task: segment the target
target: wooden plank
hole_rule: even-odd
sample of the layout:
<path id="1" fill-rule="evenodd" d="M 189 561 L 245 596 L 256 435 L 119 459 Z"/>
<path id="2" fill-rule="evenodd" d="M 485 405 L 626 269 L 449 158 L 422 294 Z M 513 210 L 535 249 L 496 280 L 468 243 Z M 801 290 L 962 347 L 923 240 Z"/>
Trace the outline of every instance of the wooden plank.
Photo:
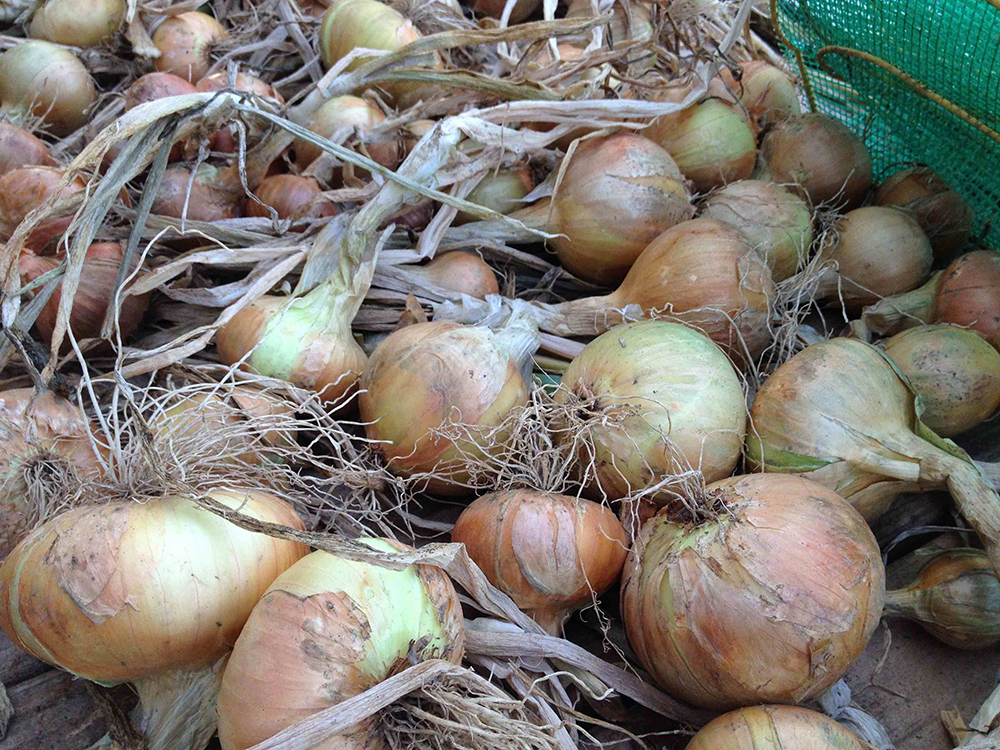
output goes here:
<path id="1" fill-rule="evenodd" d="M 0 750 L 85 750 L 106 733 L 103 716 L 97 712 L 84 682 L 58 670 L 51 670 L 7 689 L 16 714 L 9 725 L 7 737 L 0 741 Z"/>
<path id="2" fill-rule="evenodd" d="M 19 683 L 37 676 L 52 668 L 48 665 L 27 654 L 17 647 L 4 633 L 0 630 L 0 679 L 8 689 Z"/>

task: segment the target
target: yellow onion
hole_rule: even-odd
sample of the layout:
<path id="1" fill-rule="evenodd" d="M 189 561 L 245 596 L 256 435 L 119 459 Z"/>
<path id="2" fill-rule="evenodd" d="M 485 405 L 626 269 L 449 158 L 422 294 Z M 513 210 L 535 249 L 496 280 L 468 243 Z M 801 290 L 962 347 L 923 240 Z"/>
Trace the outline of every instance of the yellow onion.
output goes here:
<path id="1" fill-rule="evenodd" d="M 314 114 L 306 126 L 311 131 L 328 139 L 343 128 L 356 128 L 363 137 L 368 129 L 375 128 L 387 119 L 380 109 L 366 100 L 356 96 L 344 95 L 325 102 Z M 398 142 L 365 145 L 370 158 L 389 169 L 395 169 L 402 161 L 402 150 Z M 296 140 L 294 146 L 296 164 L 303 169 L 308 166 L 323 153 L 322 149 L 315 145 L 302 140 Z M 355 170 L 356 174 L 368 174 Z"/>
<path id="2" fill-rule="evenodd" d="M 241 215 L 245 199 L 245 195 L 241 187 L 235 188 L 226 180 L 229 174 L 225 168 L 206 163 L 197 166 L 193 181 L 191 172 L 186 166 L 169 166 L 165 171 L 152 206 L 152 213 L 178 218 L 208 222 L 234 218 Z"/>
<path id="3" fill-rule="evenodd" d="M 604 332 L 622 321 L 621 314 L 614 312 L 636 305 L 643 315 L 680 321 L 703 332 L 737 360 L 756 359 L 770 342 L 770 303 L 774 295 L 774 286 L 769 269 L 761 255 L 755 252 L 745 234 L 727 223 L 705 217 L 683 222 L 659 235 L 640 255 L 619 287 L 609 295 L 578 299 L 555 305 L 535 304 L 540 328 L 563 336 L 592 335 Z"/>
<path id="4" fill-rule="evenodd" d="M 60 190 L 59 185 L 66 173 L 61 168 L 44 166 L 29 166 L 12 170 L 0 177 L 0 239 L 8 240 L 26 215 L 54 196 L 64 198 L 86 189 L 86 183 L 78 177 Z M 74 210 L 67 215 L 50 216 L 35 227 L 27 239 L 24 246 L 31 251 L 41 252 L 51 241 L 59 239 L 72 221 Z"/>
<path id="5" fill-rule="evenodd" d="M 30 40 L 21 43 L 0 55 L 0 111 L 6 112 L 31 113 L 42 118 L 48 130 L 57 135 L 66 135 L 88 123 L 90 108 L 97 96 L 94 80 L 82 63 L 72 52 L 49 42 L 38 40 Z"/>
<path id="6" fill-rule="evenodd" d="M 1000 354 L 973 331 L 948 325 L 922 325 L 897 334 L 884 342 L 885 351 L 906 377 L 915 393 L 921 398 L 924 408 L 920 420 L 941 437 L 954 437 L 984 422 L 1000 407 Z"/>
<path id="7" fill-rule="evenodd" d="M 878 546 L 863 518 L 839 495 L 807 479 L 780 475 L 754 474 L 724 479 L 707 487 L 703 504 L 706 516 L 693 520 L 685 507 L 667 507 L 644 525 L 632 549 L 623 574 L 621 608 L 628 640 L 643 666 L 670 695 L 696 705 L 720 711 L 759 703 L 799 703 L 819 696 L 840 679 L 864 649 L 878 625 L 882 613 L 885 574 Z"/>
<path id="8" fill-rule="evenodd" d="M 9 123 L 0 122 L 0 176 L 19 168 L 30 166 L 48 166 L 53 167 L 57 164 L 51 155 L 47 144 L 27 131 Z"/>
<path id="9" fill-rule="evenodd" d="M 359 406 L 369 439 L 380 441 L 377 447 L 392 471 L 403 476 L 427 473 L 427 490 L 442 494 L 464 494 L 471 475 L 467 462 L 485 452 L 502 449 L 508 435 L 497 429 L 514 408 L 527 402 L 528 388 L 521 371 L 538 345 L 537 334 L 531 327 L 517 320 L 497 333 L 484 326 L 465 326 L 448 322 L 422 322 L 395 331 L 376 347 L 361 378 Z M 455 424 L 468 425 L 469 435 L 452 440 L 433 431 Z"/>
<path id="10" fill-rule="evenodd" d="M 950 264 L 943 275 L 938 286 L 934 304 L 933 321 L 969 327 L 1000 351 L 1000 255 L 994 251 L 980 250 L 963 255 Z"/>
<path id="11" fill-rule="evenodd" d="M 476 298 L 484 299 L 489 295 L 499 295 L 499 288 L 494 270 L 477 254 L 467 251 L 450 251 L 436 256 L 424 266 L 411 269 L 418 275 L 441 287 L 463 293 Z"/>
<path id="12" fill-rule="evenodd" d="M 774 281 L 781 281 L 795 274 L 807 255 L 813 237 L 812 214 L 807 204 L 792 192 L 779 185 L 755 180 L 742 180 L 730 184 L 709 195 L 701 211 L 700 216 L 727 222 L 743 231 L 753 246 L 764 254 L 771 269 Z"/>
<path id="13" fill-rule="evenodd" d="M 1000 582 L 995 575 L 987 555 L 980 550 L 971 548 L 960 548 L 941 551 L 928 560 L 912 584 L 906 588 L 886 592 L 885 616 L 901 617 L 916 621 L 935 638 L 953 647 L 965 649 L 978 649 L 987 648 L 1000 642 Z"/>
<path id="14" fill-rule="evenodd" d="M 629 541 L 621 524 L 609 509 L 591 501 L 559 494 L 522 489 L 491 493 L 478 498 L 463 511 L 452 530 L 452 541 L 465 544 L 469 556 L 483 571 L 491 583 L 509 596 L 522 609 L 551 634 L 561 635 L 564 622 L 577 610 L 588 605 L 618 581 L 628 551 Z"/>
<path id="15" fill-rule="evenodd" d="M 740 81 L 736 80 L 732 71 L 724 66 L 720 72 L 721 81 L 737 96 L 758 129 L 762 129 L 796 115 L 802 114 L 797 90 L 794 83 L 785 73 L 767 62 L 756 60 L 738 63 L 741 71 Z"/>
<path id="16" fill-rule="evenodd" d="M 33 14 L 28 34 L 33 38 L 70 46 L 83 47 L 93 47 L 111 41 L 117 32 L 125 13 L 126 5 L 125 0 L 86 0 L 82 3 L 78 0 L 47 0 Z"/>
<path id="17" fill-rule="evenodd" d="M 778 368 L 757 392 L 749 415 L 754 429 L 747 434 L 746 455 L 750 464 L 766 471 L 798 474 L 825 485 L 850 501 L 870 522 L 882 514 L 901 491 L 948 489 L 961 512 L 977 532 L 996 566 L 1000 570 L 1000 498 L 958 446 L 937 436 L 919 420 L 914 394 L 893 363 L 879 349 L 855 339 L 837 338 L 810 345 Z"/>
<path id="18" fill-rule="evenodd" d="M 541 0 L 516 0 L 508 21 L 509 25 L 521 23 L 529 18 L 541 4 Z M 472 7 L 475 14 L 501 18 L 506 4 L 506 0 L 474 0 Z"/>
<path id="19" fill-rule="evenodd" d="M 531 192 L 535 185 L 532 170 L 526 165 L 521 167 L 496 171 L 485 176 L 467 196 L 467 200 L 503 214 L 509 214 L 523 206 L 522 199 Z M 477 220 L 474 216 L 460 211 L 453 224 L 458 225 Z"/>
<path id="20" fill-rule="evenodd" d="M 814 206 L 824 203 L 842 204 L 854 209 L 863 202 L 872 182 L 872 164 L 870 155 L 861 138 L 840 122 L 825 114 L 808 113 L 790 117 L 768 132 L 761 145 L 761 168 L 757 177 L 764 180 L 797 185 Z"/>
<path id="21" fill-rule="evenodd" d="M 368 563 L 348 560 L 321 550 L 306 556 L 277 578 L 254 608 L 226 666 L 218 702 L 219 736 L 223 750 L 245 750 L 300 720 L 361 693 L 414 664 L 434 658 L 460 663 L 464 652 L 464 633 L 461 603 L 448 576 L 437 567 L 416 564 L 399 571 Z M 377 714 L 316 746 L 349 750 L 386 747 Z M 378 552 L 409 551 L 405 545 L 381 539 L 359 540 Z"/>
<path id="22" fill-rule="evenodd" d="M 323 191 L 315 178 L 284 174 L 265 177 L 253 194 L 262 202 L 247 200 L 246 216 L 270 218 L 269 206 L 275 210 L 279 219 L 290 219 L 294 221 L 332 216 L 338 213 L 336 206 L 332 202 L 324 200 L 314 201 Z"/>
<path id="23" fill-rule="evenodd" d="M 279 105 L 284 105 L 284 99 L 274 88 L 257 77 L 237 72 L 233 90 L 250 94 L 257 98 L 274 100 Z M 223 128 L 210 136 L 210 145 L 212 150 L 225 153 L 235 153 L 239 149 L 238 136 L 228 128 Z M 230 88 L 228 72 L 219 72 L 205 77 L 198 81 L 196 91 L 209 92 Z M 267 127 L 263 122 L 251 120 L 247 128 L 248 132 L 247 147 L 251 148 L 259 142 Z"/>
<path id="24" fill-rule="evenodd" d="M 581 402 L 579 406 L 600 416 L 587 427 L 593 451 L 593 474 L 601 494 L 617 500 L 693 468 L 701 471 L 709 483 L 730 475 L 740 458 L 746 426 L 746 401 L 739 377 L 722 350 L 706 336 L 684 325 L 665 321 L 644 321 L 614 328 L 591 341 L 566 369 L 554 399 L 559 403 Z M 661 505 L 676 488 L 670 486 L 654 498 Z M 590 446 L 581 446 L 581 462 L 588 464 Z"/>
<path id="25" fill-rule="evenodd" d="M 104 474 L 98 444 L 91 442 L 91 425 L 78 406 L 49 392 L 37 396 L 33 388 L 0 391 L 0 561 L 6 556 L 36 520 L 37 510 L 33 508 L 29 487 L 36 472 L 49 464 L 75 472 L 78 478 L 92 481 Z"/>
<path id="26" fill-rule="evenodd" d="M 212 64 L 211 54 L 214 45 L 228 37 L 228 31 L 212 16 L 196 11 L 188 11 L 167 18 L 158 26 L 152 37 L 153 45 L 162 53 L 153 61 L 157 71 L 173 73 L 193 83 L 197 83 L 206 75 Z"/>
<path id="27" fill-rule="evenodd" d="M 140 77 L 129 87 L 124 96 L 125 110 L 128 111 L 141 104 L 167 97 L 194 93 L 198 90 L 195 85 L 180 76 L 167 72 L 153 72 Z"/>
<path id="28" fill-rule="evenodd" d="M 825 715 L 803 707 L 783 705 L 764 705 L 741 708 L 718 717 L 705 726 L 693 737 L 685 750 L 872 750 L 871 745 L 863 741 L 849 729 Z"/>

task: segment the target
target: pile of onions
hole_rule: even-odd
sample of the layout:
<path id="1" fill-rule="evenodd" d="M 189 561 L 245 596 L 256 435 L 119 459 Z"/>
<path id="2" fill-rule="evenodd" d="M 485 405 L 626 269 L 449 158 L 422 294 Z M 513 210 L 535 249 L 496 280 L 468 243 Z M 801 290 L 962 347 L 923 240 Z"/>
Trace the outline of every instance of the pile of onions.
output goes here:
<path id="1" fill-rule="evenodd" d="M 799 706 L 777 705 L 762 705 L 741 708 L 718 717 L 701 729 L 687 745 L 686 750 L 807 750 L 871 750 L 871 745 L 863 741 L 849 729 L 826 715 Z"/>
<path id="2" fill-rule="evenodd" d="M 746 455 L 750 464 L 770 472 L 796 473 L 825 485 L 849 500 L 869 521 L 879 517 L 901 491 L 948 489 L 958 508 L 979 535 L 995 566 L 1000 571 L 1000 498 L 961 450 L 937 436 L 920 423 L 912 390 L 885 354 L 870 345 L 853 339 L 837 338 L 808 346 L 777 369 L 757 392 L 749 414 L 754 430 L 747 435 Z"/>
<path id="3" fill-rule="evenodd" d="M 467 201 L 478 204 L 502 214 L 509 214 L 523 206 L 522 199 L 531 192 L 535 185 L 534 177 L 530 167 L 526 165 L 517 168 L 501 170 L 487 174 L 466 197 Z M 474 216 L 460 211 L 453 223 L 457 225 L 477 220 Z"/>
<path id="4" fill-rule="evenodd" d="M 452 541 L 465 544 L 469 556 L 483 571 L 491 583 L 509 596 L 514 602 L 552 635 L 561 635 L 564 622 L 577 610 L 588 605 L 618 581 L 628 551 L 629 541 L 621 524 L 609 508 L 590 501 L 553 493 L 523 489 L 491 493 L 478 498 L 461 513 L 452 531 Z"/>
<path id="5" fill-rule="evenodd" d="M 464 651 L 462 605 L 446 573 L 430 565 L 413 565 L 401 571 L 346 559 L 319 550 L 305 557 L 277 577 L 254 608 L 226 666 L 218 701 L 219 737 L 223 750 L 245 750 L 306 717 L 361 693 L 413 664 L 436 658 L 460 664 Z M 354 748 L 385 746 L 377 714 L 322 743 L 325 747 Z M 379 552 L 391 553 L 411 549 L 401 544 L 380 539 L 361 539 L 362 543 Z"/>
<path id="6" fill-rule="evenodd" d="M 984 649 L 1000 642 L 1000 584 L 987 556 L 981 550 L 970 548 L 958 548 L 939 552 L 927 562 L 911 585 L 903 589 L 888 591 L 886 595 L 885 615 L 913 619 L 937 639 L 956 648 L 969 649 Z"/>
<path id="7" fill-rule="evenodd" d="M 8 240 L 28 213 L 54 197 L 63 198 L 86 189 L 86 184 L 79 176 L 60 189 L 60 184 L 66 174 L 61 168 L 46 166 L 28 166 L 12 170 L 0 177 L 0 239 Z M 34 228 L 23 246 L 29 250 L 40 252 L 52 241 L 60 238 L 72 221 L 74 210 L 68 215 L 49 216 Z"/>
<path id="8" fill-rule="evenodd" d="M 507 436 L 499 427 L 514 408 L 527 403 L 528 387 L 522 372 L 539 343 L 536 330 L 516 319 L 496 333 L 486 326 L 465 326 L 448 322 L 422 322 L 395 331 L 376 347 L 361 379 L 359 405 L 368 438 L 376 441 L 389 469 L 403 476 L 427 472 L 426 484 L 428 491 L 443 494 L 466 494 L 472 471 L 470 464 L 483 454 L 502 450 Z M 468 434 L 453 440 L 434 432 L 460 423 Z"/>
<path id="9" fill-rule="evenodd" d="M 739 82 L 728 67 L 723 67 L 720 73 L 720 78 L 729 92 L 735 94 L 759 130 L 783 121 L 792 116 L 801 114 L 801 107 L 797 90 L 794 83 L 787 74 L 767 62 L 756 60 L 739 63 L 741 71 Z"/>
<path id="10" fill-rule="evenodd" d="M 642 251 L 618 289 L 606 296 L 577 299 L 555 305 L 534 304 L 540 329 L 566 336 L 599 334 L 621 322 L 621 314 L 614 312 L 635 305 L 646 316 L 678 320 L 702 331 L 739 362 L 757 358 L 771 341 L 770 322 L 770 305 L 774 295 L 774 286 L 769 268 L 761 255 L 755 252 L 746 235 L 730 224 L 706 217 L 683 222 L 661 234 Z"/>
<path id="11" fill-rule="evenodd" d="M 852 209 L 862 203 L 872 183 L 872 163 L 870 155 L 861 138 L 841 122 L 824 114 L 809 113 L 790 117 L 768 132 L 761 145 L 761 164 L 756 177 L 764 180 L 798 185 L 814 206 L 831 202 Z"/>
<path id="12" fill-rule="evenodd" d="M 363 138 L 366 131 L 383 123 L 387 119 L 380 109 L 363 98 L 347 95 L 331 99 L 323 104 L 314 114 L 306 125 L 309 130 L 328 139 L 343 128 L 356 128 Z M 366 145 L 365 147 L 372 160 L 390 169 L 395 169 L 402 161 L 402 149 L 399 143 L 393 142 Z M 314 144 L 301 140 L 296 140 L 294 146 L 296 164 L 302 169 L 306 168 L 322 154 L 323 150 Z"/>
<path id="13" fill-rule="evenodd" d="M 592 446 L 582 446 L 580 460 L 586 466 L 590 461 L 589 450 L 593 450 L 594 478 L 602 495 L 617 500 L 675 475 L 698 469 L 709 483 L 730 475 L 740 458 L 746 427 L 746 400 L 739 377 L 722 350 L 705 335 L 678 323 L 653 320 L 624 325 L 607 332 L 590 342 L 566 369 L 554 399 L 559 403 L 581 402 L 581 407 L 602 415 L 587 428 Z M 661 505 L 675 495 L 677 487 L 668 487 L 656 499 Z"/>
<path id="14" fill-rule="evenodd" d="M 920 420 L 941 437 L 954 437 L 984 422 L 1000 407 L 1000 354 L 973 331 L 952 326 L 939 324 L 919 326 L 897 334 L 884 342 L 885 351 L 906 377 L 916 394 L 921 397 L 924 408 Z"/>
<path id="15" fill-rule="evenodd" d="M 467 251 L 451 251 L 437 255 L 425 266 L 412 268 L 410 271 L 438 286 L 465 294 L 475 298 L 484 299 L 489 295 L 499 295 L 499 288 L 496 276 L 492 268 L 476 253 Z"/>
<path id="16" fill-rule="evenodd" d="M 193 83 L 199 82 L 208 72 L 212 64 L 211 54 L 214 45 L 228 37 L 228 31 L 212 16 L 196 11 L 191 11 L 170 16 L 159 25 L 152 37 L 153 45 L 162 53 L 153 61 L 157 71 L 173 73 Z"/>
<path id="17" fill-rule="evenodd" d="M 623 574 L 621 606 L 626 632 L 639 661 L 669 694 L 705 708 L 724 710 L 759 703 L 799 703 L 817 697 L 839 680 L 867 645 L 881 618 L 884 594 L 884 569 L 877 544 L 863 518 L 840 496 L 804 478 L 767 474 L 730 477 L 708 486 L 702 507 L 707 517 L 691 522 L 689 511 L 667 507 L 645 525 L 634 544 Z"/>
<path id="18" fill-rule="evenodd" d="M 77 340 L 96 338 L 100 336 L 101 329 L 107 310 L 115 304 L 112 296 L 123 257 L 121 245 L 117 243 L 95 243 L 87 249 L 77 290 L 74 296 L 69 319 L 69 326 Z M 118 331 L 123 340 L 128 338 L 136 329 L 148 306 L 151 294 L 125 295 L 126 286 L 119 295 Z M 59 258 L 37 256 L 24 252 L 19 258 L 19 273 L 22 286 L 55 268 L 61 263 Z M 61 283 L 40 312 L 35 324 L 39 334 L 44 342 L 50 342 L 55 326 L 61 299 Z M 63 346 L 70 346 L 68 339 Z"/>
<path id="19" fill-rule="evenodd" d="M 271 218 L 271 208 L 275 211 L 279 219 L 290 219 L 294 221 L 319 218 L 336 215 L 338 211 L 335 204 L 327 200 L 314 200 L 324 191 L 315 178 L 287 174 L 280 174 L 265 178 L 253 193 L 260 202 L 248 200 L 246 206 L 246 216 Z"/>
<path id="20" fill-rule="evenodd" d="M 201 162 L 197 167 L 193 177 L 189 167 L 177 165 L 168 167 L 165 171 L 152 206 L 153 213 L 176 218 L 209 222 L 235 218 L 242 214 L 246 195 L 238 183 L 234 186 L 229 182 L 227 168 Z"/>
<path id="21" fill-rule="evenodd" d="M 954 261 L 945 271 L 937 287 L 934 305 L 933 322 L 945 323 L 968 327 L 1000 350 L 1000 254 L 992 251 L 981 250 L 966 254 Z"/>
<path id="22" fill-rule="evenodd" d="M 799 196 L 779 185 L 753 180 L 743 180 L 732 183 L 709 195 L 700 213 L 702 217 L 728 222 L 742 231 L 753 246 L 765 256 L 775 282 L 781 281 L 795 274 L 806 258 L 813 236 L 812 214 L 807 204 Z"/>
<path id="23" fill-rule="evenodd" d="M 97 96 L 94 80 L 83 64 L 71 51 L 46 41 L 30 40 L 17 45 L 0 55 L 0 111 L 7 113 L 13 112 L 23 114 L 29 112 L 42 118 L 49 130 L 56 135 L 66 135 L 88 123 L 89 111 Z"/>
<path id="24" fill-rule="evenodd" d="M 83 4 L 76 0 L 46 0 L 33 14 L 29 29 L 30 37 L 69 46 L 84 47 L 98 46 L 112 39 L 116 33 L 125 14 L 126 6 L 125 0 L 92 0 Z"/>
<path id="25" fill-rule="evenodd" d="M 940 177 L 927 167 L 914 166 L 899 171 L 887 178 L 878 189 L 874 198 L 875 205 L 903 207 L 912 213 L 931 241 L 937 259 L 949 261 L 954 259 L 969 239 L 974 218 L 973 210 L 959 193 L 953 189 Z"/>
<path id="26" fill-rule="evenodd" d="M 541 4 L 541 0 L 516 0 L 508 21 L 510 25 L 521 23 L 531 16 Z M 506 0 L 474 0 L 472 7 L 474 13 L 501 19 L 506 4 Z"/>
<path id="27" fill-rule="evenodd" d="M 91 442 L 91 425 L 78 406 L 49 392 L 38 395 L 33 388 L 0 391 L 0 561 L 7 555 L 34 521 L 29 490 L 29 474 L 36 465 L 59 464 L 75 472 L 81 480 L 97 480 L 103 473 L 98 444 Z"/>
<path id="28" fill-rule="evenodd" d="M 48 146 L 41 140 L 27 131 L 9 123 L 0 122 L 0 176 L 19 168 L 30 166 L 45 166 L 53 167 L 57 164 L 50 154 Z"/>

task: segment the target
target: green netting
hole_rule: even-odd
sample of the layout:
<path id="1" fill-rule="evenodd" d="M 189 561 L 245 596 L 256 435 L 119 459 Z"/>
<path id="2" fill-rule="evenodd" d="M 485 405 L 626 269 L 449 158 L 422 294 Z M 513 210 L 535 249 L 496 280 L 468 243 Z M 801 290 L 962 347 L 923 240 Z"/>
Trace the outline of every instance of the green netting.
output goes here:
<path id="1" fill-rule="evenodd" d="M 801 51 L 817 109 L 843 121 L 863 136 L 873 156 L 877 179 L 883 179 L 908 162 L 928 164 L 965 197 L 976 211 L 976 235 L 1000 251 L 1000 6 L 1000 0 L 777 0 L 777 21 L 789 44 Z M 873 61 L 854 56 L 853 51 L 879 58 L 978 121 L 978 127 L 917 91 L 898 76 Z M 786 50 L 794 67 L 796 63 L 792 50 Z"/>

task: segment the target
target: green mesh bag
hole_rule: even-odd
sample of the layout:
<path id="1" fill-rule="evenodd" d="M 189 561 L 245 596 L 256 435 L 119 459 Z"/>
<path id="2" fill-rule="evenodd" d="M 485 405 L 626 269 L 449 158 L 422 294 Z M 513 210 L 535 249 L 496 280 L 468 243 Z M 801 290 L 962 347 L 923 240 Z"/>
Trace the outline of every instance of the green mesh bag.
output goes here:
<path id="1" fill-rule="evenodd" d="M 1000 0 L 771 0 L 772 17 L 793 67 L 800 70 L 812 109 L 834 116 L 862 135 L 872 154 L 877 182 L 913 161 L 928 165 L 964 196 L 976 213 L 974 235 L 1000 251 Z"/>

